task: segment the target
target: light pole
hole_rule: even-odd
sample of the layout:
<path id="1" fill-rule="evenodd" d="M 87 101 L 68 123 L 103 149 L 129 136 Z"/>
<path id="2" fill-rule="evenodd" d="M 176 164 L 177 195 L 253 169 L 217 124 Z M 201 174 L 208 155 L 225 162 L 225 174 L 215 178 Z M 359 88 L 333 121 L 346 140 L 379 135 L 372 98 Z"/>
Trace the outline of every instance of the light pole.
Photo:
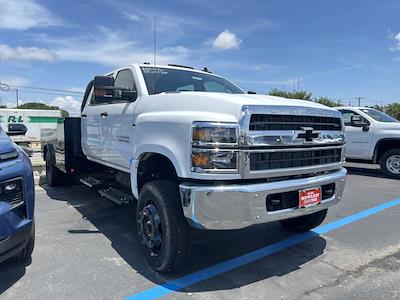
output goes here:
<path id="1" fill-rule="evenodd" d="M 10 88 L 11 87 L 7 84 L 0 82 L 0 90 L 8 92 L 9 91 L 15 91 L 16 93 L 16 101 L 17 107 L 16 105 L 17 109 L 19 105 L 19 91 L 18 89 Z"/>

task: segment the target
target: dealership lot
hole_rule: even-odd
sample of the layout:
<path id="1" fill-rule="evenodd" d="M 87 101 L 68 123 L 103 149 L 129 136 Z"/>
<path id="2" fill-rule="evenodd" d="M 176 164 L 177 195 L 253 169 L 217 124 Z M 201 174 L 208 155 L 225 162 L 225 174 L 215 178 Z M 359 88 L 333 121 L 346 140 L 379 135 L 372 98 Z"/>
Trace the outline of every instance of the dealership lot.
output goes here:
<path id="1" fill-rule="evenodd" d="M 0 296 L 5 299 L 96 299 L 119 299 L 142 292 L 171 280 L 215 265 L 222 262 L 296 236 L 275 223 L 229 232 L 194 232 L 190 264 L 182 273 L 171 276 L 158 275 L 147 266 L 140 252 L 135 232 L 135 207 L 122 208 L 96 195 L 84 186 L 49 188 L 44 184 L 37 187 L 36 222 L 36 246 L 30 266 L 7 263 L 0 266 Z M 283 248 L 277 252 L 214 277 L 206 275 L 203 280 L 191 286 L 184 286 L 182 291 L 162 294 L 167 299 L 273 299 L 360 299 L 371 298 L 398 299 L 400 295 L 400 205 L 395 205 L 364 218 L 292 246 Z M 346 217 L 399 198 L 399 180 L 385 179 L 375 167 L 351 164 L 343 201 L 331 209 L 324 224 L 342 220 Z M 152 297 L 156 294 L 151 291 L 140 295 Z"/>

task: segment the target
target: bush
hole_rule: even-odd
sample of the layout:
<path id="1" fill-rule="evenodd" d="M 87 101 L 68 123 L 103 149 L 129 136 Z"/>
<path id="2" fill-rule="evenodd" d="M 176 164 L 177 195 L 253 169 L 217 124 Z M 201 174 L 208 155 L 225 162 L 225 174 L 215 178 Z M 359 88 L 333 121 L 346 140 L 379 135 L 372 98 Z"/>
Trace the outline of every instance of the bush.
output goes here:
<path id="1" fill-rule="evenodd" d="M 303 90 L 297 90 L 291 91 L 281 90 L 275 88 L 270 90 L 269 95 L 281 97 L 291 99 L 297 99 L 311 101 L 319 103 L 327 106 L 332 107 L 342 106 L 342 103 L 339 101 L 337 101 L 327 97 L 313 97 L 311 92 L 310 92 Z"/>

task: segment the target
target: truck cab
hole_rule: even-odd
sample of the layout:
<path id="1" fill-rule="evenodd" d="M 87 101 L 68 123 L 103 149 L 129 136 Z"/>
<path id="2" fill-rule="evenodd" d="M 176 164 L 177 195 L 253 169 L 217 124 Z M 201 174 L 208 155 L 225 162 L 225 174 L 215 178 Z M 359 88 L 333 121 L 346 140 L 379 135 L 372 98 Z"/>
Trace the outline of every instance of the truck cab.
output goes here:
<path id="1" fill-rule="evenodd" d="M 394 118 L 384 113 L 372 108 L 364 107 L 338 107 L 337 109 L 342 113 L 345 129 L 345 134 L 347 142 L 345 153 L 346 158 L 352 160 L 360 160 L 369 163 L 379 163 L 384 174 L 393 178 L 400 178 L 400 122 Z"/>
<path id="2" fill-rule="evenodd" d="M 87 86 L 82 104 L 81 119 L 67 120 L 56 129 L 59 138 L 47 144 L 44 152 L 49 183 L 55 183 L 60 177 L 60 170 L 76 178 L 116 203 L 124 204 L 137 201 L 137 231 L 143 253 L 150 266 L 159 273 L 173 271 L 184 265 L 189 256 L 191 227 L 206 230 L 233 230 L 267 222 L 280 221 L 283 226 L 296 231 L 310 230 L 322 223 L 329 207 L 341 200 L 345 182 L 346 171 L 343 167 L 345 141 L 341 114 L 336 110 L 313 102 L 262 95 L 248 94 L 228 80 L 207 70 L 196 70 L 190 67 L 170 65 L 132 64 L 93 79 Z M 68 144 L 75 144 L 79 137 L 82 151 L 68 151 Z M 79 124 L 79 132 L 67 124 Z M 76 155 L 80 157 L 79 163 L 74 163 Z"/>

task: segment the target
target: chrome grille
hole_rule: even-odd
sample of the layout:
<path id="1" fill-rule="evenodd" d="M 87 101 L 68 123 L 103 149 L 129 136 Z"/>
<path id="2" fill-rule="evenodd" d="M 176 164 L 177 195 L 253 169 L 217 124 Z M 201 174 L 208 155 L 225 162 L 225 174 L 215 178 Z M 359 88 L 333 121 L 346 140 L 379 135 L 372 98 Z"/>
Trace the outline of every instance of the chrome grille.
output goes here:
<path id="1" fill-rule="evenodd" d="M 293 115 L 271 114 L 252 114 L 250 119 L 249 130 L 254 131 L 279 130 L 302 130 L 302 127 L 310 127 L 316 130 L 328 130 L 332 131 L 341 130 L 341 118 L 318 116 Z"/>
<path id="2" fill-rule="evenodd" d="M 328 172 L 342 168 L 343 164 L 343 150 L 345 143 L 345 139 L 342 125 L 341 114 L 337 111 L 321 107 L 285 106 L 274 105 L 247 105 L 242 108 L 239 122 L 241 129 L 241 134 L 239 146 L 242 152 L 239 157 L 241 177 L 246 179 L 277 178 L 282 178 L 286 176 L 299 176 L 323 172 Z"/>
<path id="3" fill-rule="evenodd" d="M 334 149 L 326 149 L 312 150 L 306 149 L 298 151 L 291 151 L 287 149 L 283 149 L 278 152 L 250 152 L 250 170 L 254 171 L 289 168 L 295 168 L 313 166 L 321 165 L 340 162 L 341 160 L 342 149 L 338 148 Z"/>

